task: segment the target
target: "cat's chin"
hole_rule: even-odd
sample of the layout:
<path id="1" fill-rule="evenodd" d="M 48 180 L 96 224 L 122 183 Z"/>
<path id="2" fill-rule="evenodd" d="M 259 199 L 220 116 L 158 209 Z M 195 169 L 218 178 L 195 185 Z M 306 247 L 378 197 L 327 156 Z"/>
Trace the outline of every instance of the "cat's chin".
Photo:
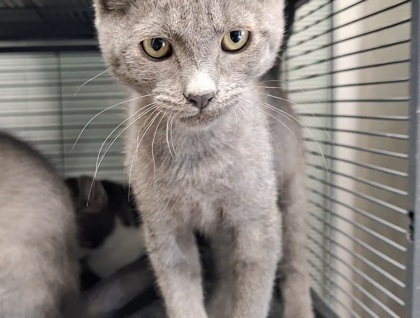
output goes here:
<path id="1" fill-rule="evenodd" d="M 192 116 L 184 117 L 179 118 L 179 122 L 185 125 L 186 126 L 193 128 L 207 128 L 212 126 L 221 116 L 224 112 L 212 112 L 211 114 L 207 112 L 201 112 L 197 114 Z"/>
<path id="2" fill-rule="evenodd" d="M 216 118 L 212 116 L 203 116 L 200 114 L 195 116 L 180 118 L 178 121 L 186 126 L 193 128 L 203 128 L 210 127 L 215 122 L 217 117 Z"/>

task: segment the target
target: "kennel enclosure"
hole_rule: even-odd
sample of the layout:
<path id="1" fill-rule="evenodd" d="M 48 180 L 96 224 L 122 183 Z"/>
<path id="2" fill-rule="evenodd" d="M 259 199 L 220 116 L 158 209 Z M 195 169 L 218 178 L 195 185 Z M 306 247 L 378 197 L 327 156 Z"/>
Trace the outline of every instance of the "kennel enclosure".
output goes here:
<path id="1" fill-rule="evenodd" d="M 299 114 L 307 147 L 310 243 L 308 249 L 315 306 L 322 317 L 420 317 L 420 234 L 414 230 L 420 228 L 420 198 L 418 166 L 419 156 L 419 71 L 420 39 L 419 2 L 415 0 L 312 0 L 296 2 L 297 8 L 292 34 L 283 61 L 281 81 Z M 109 75 L 98 51 L 93 28 L 91 4 L 89 0 L 0 0 L 0 126 L 34 143 L 37 148 L 47 155 L 65 176 L 92 175 L 95 171 L 98 152 L 105 139 L 123 119 L 123 106 L 129 95 Z M 98 171 L 98 177 L 125 181 L 121 144 L 118 138 L 109 149 Z M 86 123 L 98 113 L 115 104 L 119 104 L 96 117 L 87 127 L 73 150 L 73 144 Z M 104 147 L 119 134 L 116 130 Z"/>

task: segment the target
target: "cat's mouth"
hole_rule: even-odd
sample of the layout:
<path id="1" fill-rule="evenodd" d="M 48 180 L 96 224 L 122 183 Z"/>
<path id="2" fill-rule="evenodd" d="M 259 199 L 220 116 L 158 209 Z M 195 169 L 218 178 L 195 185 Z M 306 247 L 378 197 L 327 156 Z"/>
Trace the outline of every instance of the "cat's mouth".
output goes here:
<path id="1" fill-rule="evenodd" d="M 236 105 L 236 101 L 232 100 L 231 102 L 223 105 L 223 107 L 214 107 L 207 108 L 200 110 L 194 114 L 190 114 L 183 116 L 179 117 L 179 121 L 184 124 L 191 127 L 207 127 L 213 124 L 225 114 L 228 113 L 231 108 Z"/>

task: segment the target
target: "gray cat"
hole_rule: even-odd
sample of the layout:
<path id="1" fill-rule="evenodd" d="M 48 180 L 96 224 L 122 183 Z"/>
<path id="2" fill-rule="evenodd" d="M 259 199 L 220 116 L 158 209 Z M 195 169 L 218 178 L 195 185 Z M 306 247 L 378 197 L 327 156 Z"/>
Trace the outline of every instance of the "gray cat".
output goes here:
<path id="1" fill-rule="evenodd" d="M 73 208 L 69 193 L 61 179 L 47 160 L 25 143 L 18 140 L 0 131 L 0 318 L 59 318 L 67 305 L 74 299 L 78 290 L 77 282 L 76 231 Z"/>
<path id="2" fill-rule="evenodd" d="M 304 162 L 300 131 L 291 108 L 276 81 L 266 83 L 260 79 L 273 65 L 282 41 L 284 24 L 282 0 L 203 0 L 191 1 L 169 0 L 95 0 L 97 28 L 102 52 L 114 75 L 133 91 L 135 100 L 129 106 L 126 124 L 126 164 L 144 222 L 147 247 L 170 318 L 267 318 L 276 270 L 280 260 L 281 290 L 284 305 L 283 318 L 309 318 L 313 316 L 311 305 L 305 251 L 306 236 L 305 225 L 306 220 Z M 205 232 L 211 240 L 217 263 L 218 283 L 209 303 L 204 303 L 198 253 L 193 234 L 194 229 Z"/>

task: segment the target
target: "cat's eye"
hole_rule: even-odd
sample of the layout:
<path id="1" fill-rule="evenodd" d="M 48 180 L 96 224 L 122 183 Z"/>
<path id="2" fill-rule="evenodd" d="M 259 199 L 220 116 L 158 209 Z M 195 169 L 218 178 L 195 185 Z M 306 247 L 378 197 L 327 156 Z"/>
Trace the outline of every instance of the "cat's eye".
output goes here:
<path id="1" fill-rule="evenodd" d="M 250 35 L 249 31 L 245 30 L 235 30 L 225 34 L 222 41 L 222 48 L 224 51 L 231 52 L 235 52 L 240 50 L 244 48 L 248 42 L 250 37 Z"/>
<path id="2" fill-rule="evenodd" d="M 155 59 L 163 59 L 169 57 L 172 53 L 172 47 L 170 43 L 170 42 L 165 39 L 161 38 L 150 38 L 141 42 L 141 45 L 145 53 L 149 56 Z"/>

